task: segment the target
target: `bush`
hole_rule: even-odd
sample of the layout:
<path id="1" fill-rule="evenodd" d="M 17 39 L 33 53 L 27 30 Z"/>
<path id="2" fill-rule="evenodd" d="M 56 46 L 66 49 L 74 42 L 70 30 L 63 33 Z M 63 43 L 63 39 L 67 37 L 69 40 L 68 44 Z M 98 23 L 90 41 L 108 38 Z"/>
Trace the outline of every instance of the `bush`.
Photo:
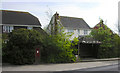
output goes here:
<path id="1" fill-rule="evenodd" d="M 70 62 L 74 62 L 76 59 L 73 53 L 72 54 L 73 48 L 72 50 L 70 41 L 66 40 L 67 41 L 63 41 L 64 39 L 57 36 L 59 35 L 54 35 L 56 36 L 52 36 L 46 37 L 48 38 L 44 40 L 44 44 L 43 49 L 41 55 L 42 55 L 41 58 L 42 62 L 53 63 L 61 63 Z"/>
<path id="2" fill-rule="evenodd" d="M 3 49 L 3 52 L 6 54 L 3 56 L 3 60 L 4 58 L 8 60 L 8 62 L 12 63 L 13 64 L 31 64 L 35 62 L 35 46 L 38 45 L 42 45 L 43 40 L 43 36 L 38 32 L 34 30 L 20 29 L 16 30 L 13 31 L 13 32 L 9 34 L 9 42 L 8 40 L 6 48 Z"/>
<path id="3" fill-rule="evenodd" d="M 10 63 L 15 64 L 33 64 L 35 61 L 35 48 L 37 45 L 40 49 L 40 62 L 49 63 L 60 63 L 71 62 L 75 62 L 76 58 L 74 54 L 73 53 L 73 48 L 71 47 L 72 43 L 66 37 L 63 33 L 55 35 L 49 36 L 44 36 L 40 33 L 34 30 L 20 29 L 16 30 L 13 31 L 13 32 L 9 34 L 9 40 L 3 50 L 4 56 L 3 54 L 3 59 Z"/>
<path id="4" fill-rule="evenodd" d="M 100 41 L 101 42 L 100 47 L 99 49 L 98 47 L 98 53 L 97 57 L 100 58 L 108 58 L 119 57 L 117 56 L 118 54 L 118 44 L 119 46 L 118 42 L 120 37 L 116 34 L 116 35 L 113 34 L 109 28 L 105 25 L 101 23 L 103 25 L 101 26 L 105 26 L 103 27 L 101 27 L 97 29 L 93 29 L 91 33 L 92 37 L 95 38 L 95 39 Z"/>

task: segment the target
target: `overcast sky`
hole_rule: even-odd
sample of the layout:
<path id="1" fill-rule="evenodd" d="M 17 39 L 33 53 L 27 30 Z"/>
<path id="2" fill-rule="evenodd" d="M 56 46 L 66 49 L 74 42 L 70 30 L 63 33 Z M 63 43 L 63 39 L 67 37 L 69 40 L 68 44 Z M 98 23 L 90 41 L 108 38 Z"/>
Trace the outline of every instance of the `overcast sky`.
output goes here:
<path id="1" fill-rule="evenodd" d="M 115 31 L 117 30 L 118 16 L 118 4 L 119 0 L 43 0 L 45 1 L 41 0 L 2 0 L 2 2 L 0 4 L 3 6 L 0 6 L 2 9 L 7 10 L 25 11 L 29 12 L 35 16 L 39 18 L 41 25 L 42 23 L 42 28 L 44 28 L 49 22 L 48 17 L 46 13 L 47 11 L 52 12 L 52 16 L 56 11 L 58 12 L 60 16 L 66 16 L 82 18 L 87 22 L 90 27 L 94 27 L 98 22 L 99 24 L 99 18 L 103 19 L 105 24 L 110 28 Z"/>

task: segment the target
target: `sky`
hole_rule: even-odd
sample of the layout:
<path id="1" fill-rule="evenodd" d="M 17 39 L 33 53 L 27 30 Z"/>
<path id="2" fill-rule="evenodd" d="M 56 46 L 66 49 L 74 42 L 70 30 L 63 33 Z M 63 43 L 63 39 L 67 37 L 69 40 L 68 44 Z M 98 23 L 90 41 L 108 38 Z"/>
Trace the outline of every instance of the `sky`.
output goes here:
<path id="1" fill-rule="evenodd" d="M 95 26 L 98 22 L 99 24 L 100 18 L 104 20 L 104 24 L 105 24 L 115 32 L 117 33 L 118 29 L 117 31 L 118 25 L 117 27 L 118 21 L 118 4 L 119 0 L 2 0 L 0 4 L 1 5 L 0 8 L 3 10 L 8 10 L 23 11 L 28 12 L 32 14 L 37 17 L 42 25 L 42 28 L 46 27 L 49 23 L 51 16 L 57 12 L 58 12 L 60 16 L 65 16 L 74 17 L 83 18 L 86 22 L 91 28 Z"/>

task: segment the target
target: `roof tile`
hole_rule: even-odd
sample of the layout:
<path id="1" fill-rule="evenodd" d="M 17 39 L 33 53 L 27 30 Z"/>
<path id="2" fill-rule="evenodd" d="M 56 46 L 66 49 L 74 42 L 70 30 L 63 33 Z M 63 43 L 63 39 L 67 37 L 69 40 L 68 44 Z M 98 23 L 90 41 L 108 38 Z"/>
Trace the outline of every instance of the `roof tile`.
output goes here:
<path id="1" fill-rule="evenodd" d="M 38 18 L 27 12 L 15 11 L 4 10 L 0 10 L 0 17 L 2 17 L 2 22 L 0 22 L 0 23 L 5 24 L 12 24 L 25 25 L 40 25 L 41 26 L 40 22 L 39 22 Z"/>
<path id="2" fill-rule="evenodd" d="M 65 27 L 77 29 L 83 28 L 81 29 L 90 29 L 89 25 L 81 18 L 70 17 L 64 16 L 60 16 L 60 20 L 63 26 Z"/>

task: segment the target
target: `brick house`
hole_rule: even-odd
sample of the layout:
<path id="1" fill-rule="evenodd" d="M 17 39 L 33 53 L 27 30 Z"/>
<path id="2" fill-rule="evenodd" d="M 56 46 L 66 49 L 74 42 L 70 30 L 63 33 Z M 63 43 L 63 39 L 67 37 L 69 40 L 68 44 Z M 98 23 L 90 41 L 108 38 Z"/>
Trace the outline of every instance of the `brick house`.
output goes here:
<path id="1" fill-rule="evenodd" d="M 103 27 L 105 29 L 106 26 L 108 30 L 109 29 L 111 30 L 109 31 L 113 34 L 115 33 L 108 27 L 103 23 L 105 21 L 101 20 L 99 20 L 101 21 L 92 28 L 95 29 L 100 29 L 98 28 Z"/>

